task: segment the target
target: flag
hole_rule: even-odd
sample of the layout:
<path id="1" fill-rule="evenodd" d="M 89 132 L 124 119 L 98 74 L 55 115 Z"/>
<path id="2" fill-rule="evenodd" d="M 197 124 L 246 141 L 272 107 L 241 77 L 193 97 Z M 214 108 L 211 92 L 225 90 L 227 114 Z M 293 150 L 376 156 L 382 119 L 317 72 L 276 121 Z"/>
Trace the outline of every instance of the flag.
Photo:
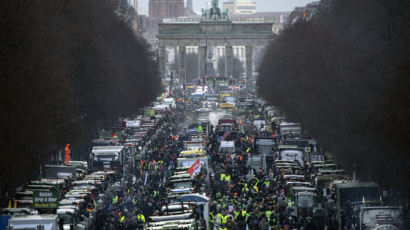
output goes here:
<path id="1" fill-rule="evenodd" d="M 196 161 L 187 171 L 190 175 L 191 176 L 193 176 L 194 173 L 196 173 L 200 172 L 201 166 L 200 162 L 200 158 L 199 157 Z"/>

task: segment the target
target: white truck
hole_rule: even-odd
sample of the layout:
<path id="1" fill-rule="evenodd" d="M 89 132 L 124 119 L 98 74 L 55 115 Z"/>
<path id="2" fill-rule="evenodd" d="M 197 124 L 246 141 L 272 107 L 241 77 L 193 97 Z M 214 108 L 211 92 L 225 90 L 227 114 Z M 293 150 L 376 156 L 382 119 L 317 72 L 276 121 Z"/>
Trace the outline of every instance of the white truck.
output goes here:
<path id="1" fill-rule="evenodd" d="M 383 229 L 396 230 L 400 229 L 402 220 L 401 221 L 402 215 L 402 208 L 397 206 L 370 206 L 368 207 L 361 207 L 360 212 L 360 230 L 368 230 Z"/>
<path id="2" fill-rule="evenodd" d="M 296 148 L 292 149 L 292 148 L 285 149 L 287 148 L 283 148 L 281 149 L 280 150 L 280 155 L 279 153 L 280 160 L 285 161 L 295 162 L 296 161 L 299 165 L 303 167 L 304 165 L 305 157 L 303 151 L 300 150 Z"/>
<path id="3" fill-rule="evenodd" d="M 283 135 L 296 137 L 300 136 L 302 132 L 302 128 L 300 123 L 286 122 L 281 122 L 280 125 L 280 133 Z"/>
<path id="4" fill-rule="evenodd" d="M 9 220 L 9 224 L 7 228 L 7 230 L 38 230 L 36 229 L 43 230 L 58 230 L 58 222 L 57 215 L 29 215 L 27 216 L 14 216 L 10 219 Z"/>

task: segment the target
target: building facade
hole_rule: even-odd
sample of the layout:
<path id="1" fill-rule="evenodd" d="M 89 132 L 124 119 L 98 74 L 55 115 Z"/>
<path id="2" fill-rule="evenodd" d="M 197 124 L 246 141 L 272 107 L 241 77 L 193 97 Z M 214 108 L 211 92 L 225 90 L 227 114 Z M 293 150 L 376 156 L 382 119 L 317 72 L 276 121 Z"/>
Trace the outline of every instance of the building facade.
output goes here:
<path id="1" fill-rule="evenodd" d="M 224 2 L 223 1 L 222 8 L 223 11 L 227 9 L 229 14 L 231 15 L 240 14 L 255 14 L 256 12 L 256 4 L 254 0 L 228 0 Z"/>
<path id="2" fill-rule="evenodd" d="M 184 0 L 150 0 L 149 3 L 149 17 L 152 18 L 162 18 L 177 17 L 181 17 L 185 15 L 185 13 Z"/>
<path id="3" fill-rule="evenodd" d="M 193 0 L 187 0 L 187 4 L 186 8 L 192 11 L 193 11 Z"/>

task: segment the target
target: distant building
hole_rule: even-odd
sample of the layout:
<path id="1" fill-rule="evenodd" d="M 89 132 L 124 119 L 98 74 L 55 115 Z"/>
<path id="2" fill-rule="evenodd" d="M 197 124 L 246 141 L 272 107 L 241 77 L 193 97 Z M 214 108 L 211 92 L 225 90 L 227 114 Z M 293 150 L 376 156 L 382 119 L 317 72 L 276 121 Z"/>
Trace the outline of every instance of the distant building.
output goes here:
<path id="1" fill-rule="evenodd" d="M 194 12 L 193 5 L 193 0 L 187 0 L 186 9 L 185 7 L 185 12 L 184 16 L 191 17 L 191 16 L 195 16 L 197 14 Z"/>
<path id="2" fill-rule="evenodd" d="M 228 10 L 228 14 L 230 15 L 233 14 L 234 10 L 235 12 L 235 0 L 229 0 L 224 2 L 223 1 L 222 7 L 222 11 Z"/>
<path id="3" fill-rule="evenodd" d="M 186 8 L 189 10 L 193 11 L 193 0 L 187 0 L 187 3 Z"/>
<path id="4" fill-rule="evenodd" d="M 150 0 L 149 3 L 149 17 L 152 18 L 162 18 L 177 17 L 181 17 L 185 15 L 185 13 L 184 0 Z"/>
<path id="5" fill-rule="evenodd" d="M 254 0 L 226 0 L 222 5 L 222 9 L 223 11 L 227 9 L 229 14 L 231 15 L 240 14 L 252 14 L 256 13 L 256 4 Z"/>

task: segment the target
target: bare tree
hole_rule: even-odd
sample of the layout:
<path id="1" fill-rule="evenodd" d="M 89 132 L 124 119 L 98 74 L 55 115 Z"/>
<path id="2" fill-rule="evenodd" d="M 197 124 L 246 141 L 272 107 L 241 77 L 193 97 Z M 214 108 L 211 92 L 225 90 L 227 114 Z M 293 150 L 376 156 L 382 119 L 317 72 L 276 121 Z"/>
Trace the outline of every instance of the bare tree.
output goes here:
<path id="1" fill-rule="evenodd" d="M 73 144 L 75 157 L 87 152 L 77 147 L 88 145 L 98 129 L 121 115 L 135 113 L 137 109 L 149 103 L 160 91 L 160 82 L 157 71 L 157 64 L 153 62 L 153 56 L 150 52 L 146 43 L 138 39 L 123 20 L 118 15 L 108 0 L 71 1 L 59 0 L 52 1 L 42 0 L 35 1 L 5 0 L 0 5 L 0 24 L 3 31 L 0 36 L 0 72 L 2 87 L 0 113 L 1 142 L 0 159 L 0 183 L 2 187 L 12 188 L 27 180 L 36 176 L 39 164 L 47 161 L 53 152 L 69 143 Z"/>
<path id="2" fill-rule="evenodd" d="M 410 150 L 409 137 L 410 96 L 409 91 L 410 84 L 408 80 L 410 61 L 409 35 L 410 29 L 409 2 L 402 0 L 397 1 L 377 0 L 324 0 L 319 8 L 319 12 L 309 22 L 301 21 L 284 30 L 270 46 L 260 68 L 259 94 L 282 108 L 288 114 L 289 118 L 300 121 L 323 146 L 335 154 L 347 169 L 354 165 L 359 165 L 359 175 L 364 179 L 378 180 L 383 185 L 392 186 L 401 190 L 404 194 L 409 195 L 409 184 L 407 178 L 410 174 L 409 165 L 410 161 L 407 154 Z"/>

